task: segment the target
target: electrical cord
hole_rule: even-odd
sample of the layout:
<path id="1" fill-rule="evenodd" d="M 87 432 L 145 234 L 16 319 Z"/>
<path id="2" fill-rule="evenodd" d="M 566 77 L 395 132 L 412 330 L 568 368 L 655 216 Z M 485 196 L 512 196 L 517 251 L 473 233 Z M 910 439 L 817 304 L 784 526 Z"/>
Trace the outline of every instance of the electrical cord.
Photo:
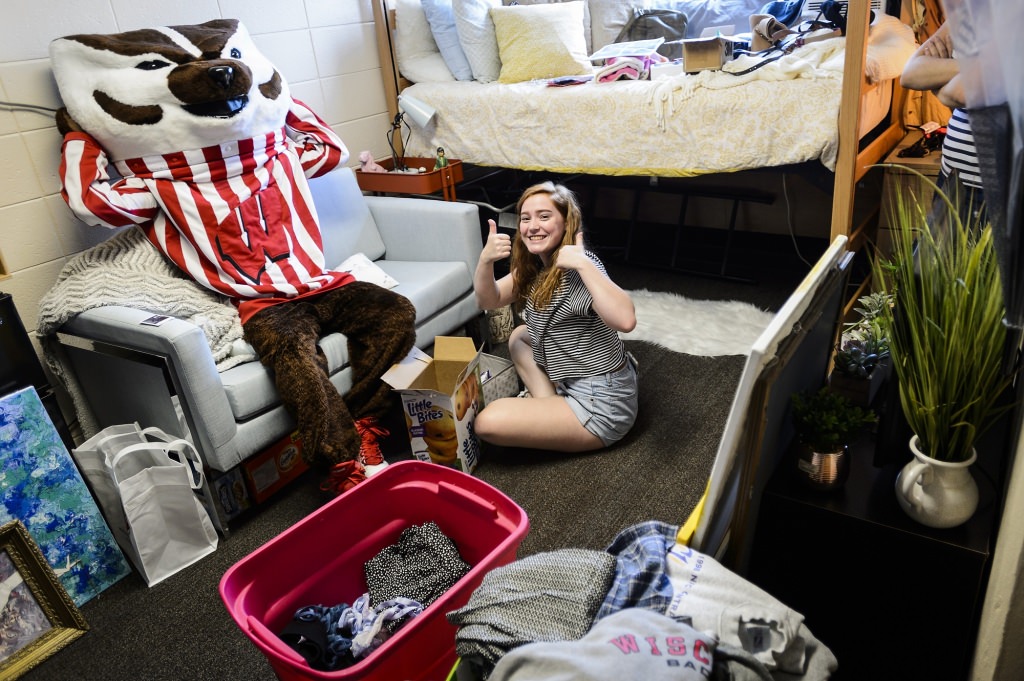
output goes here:
<path id="1" fill-rule="evenodd" d="M 51 107 L 25 103 L 4 101 L 0 101 L 0 106 L 14 110 L 26 110 L 40 113 L 46 111 L 44 112 L 56 113 L 58 109 Z"/>
<path id="2" fill-rule="evenodd" d="M 796 240 L 795 229 L 792 218 L 790 201 L 789 198 L 787 180 L 787 173 L 782 174 L 783 191 L 786 207 L 786 219 L 790 237 L 797 255 L 803 263 L 809 267 L 814 267 L 802 253 Z"/>

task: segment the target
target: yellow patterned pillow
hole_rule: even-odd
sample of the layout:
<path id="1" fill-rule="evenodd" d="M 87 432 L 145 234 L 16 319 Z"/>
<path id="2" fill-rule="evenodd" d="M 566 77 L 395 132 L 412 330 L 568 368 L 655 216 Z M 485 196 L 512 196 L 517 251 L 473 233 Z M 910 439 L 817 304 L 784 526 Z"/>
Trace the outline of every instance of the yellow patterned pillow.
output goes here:
<path id="1" fill-rule="evenodd" d="M 495 27 L 501 63 L 499 83 L 513 83 L 571 75 L 588 74 L 592 72 L 592 64 L 588 59 L 584 29 L 584 0 L 544 4 L 491 7 L 490 15 Z"/>

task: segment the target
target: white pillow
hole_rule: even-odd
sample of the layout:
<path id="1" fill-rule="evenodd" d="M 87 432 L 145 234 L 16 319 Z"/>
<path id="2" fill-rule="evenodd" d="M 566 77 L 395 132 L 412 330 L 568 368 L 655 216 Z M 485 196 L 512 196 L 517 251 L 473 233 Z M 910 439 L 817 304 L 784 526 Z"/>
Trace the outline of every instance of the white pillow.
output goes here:
<path id="1" fill-rule="evenodd" d="M 577 0 L 568 2 L 492 8 L 490 15 L 495 26 L 501 64 L 499 82 L 512 83 L 563 76 L 587 74 L 592 73 L 592 64 L 588 58 L 583 24 L 584 2 Z"/>
<path id="2" fill-rule="evenodd" d="M 452 4 L 452 0 L 421 0 L 422 7 L 430 27 L 431 32 L 445 62 L 452 74 L 456 80 L 473 80 L 472 69 L 462 49 L 455 24 Z"/>
<path id="3" fill-rule="evenodd" d="M 350 256 L 334 269 L 334 271 L 348 272 L 358 281 L 370 282 L 389 289 L 397 287 L 399 282 L 389 275 L 374 262 L 369 259 L 364 253 L 360 252 Z"/>
<path id="4" fill-rule="evenodd" d="M 471 67 L 475 80 L 485 83 L 497 80 L 500 74 L 501 65 L 494 25 L 489 14 L 491 7 L 501 7 L 501 0 L 453 0 L 453 9 L 460 43 Z"/>
<path id="5" fill-rule="evenodd" d="M 396 0 L 395 56 L 399 72 L 411 82 L 436 82 L 455 81 L 454 77 L 444 61 L 434 39 L 420 0 Z"/>

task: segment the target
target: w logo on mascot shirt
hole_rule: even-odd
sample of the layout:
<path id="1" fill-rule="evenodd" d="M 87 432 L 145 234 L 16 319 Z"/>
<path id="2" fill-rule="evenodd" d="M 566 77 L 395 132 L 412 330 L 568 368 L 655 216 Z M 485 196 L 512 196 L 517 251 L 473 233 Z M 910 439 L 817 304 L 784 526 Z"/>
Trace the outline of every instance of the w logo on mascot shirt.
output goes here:
<path id="1" fill-rule="evenodd" d="M 218 226 L 216 241 L 221 260 L 235 268 L 239 276 L 256 286 L 260 284 L 268 264 L 286 261 L 291 252 L 288 235 L 283 225 L 288 216 L 285 209 L 286 203 L 278 187 L 271 185 L 240 203 L 233 213 Z"/>
<path id="2" fill-rule="evenodd" d="M 148 158 L 127 160 L 119 165 L 144 183 L 161 207 L 152 226 L 150 239 L 197 280 L 226 295 L 245 299 L 269 296 L 290 297 L 335 284 L 341 275 L 325 270 L 321 236 L 298 157 L 280 152 L 286 147 L 283 131 L 229 145 Z"/>

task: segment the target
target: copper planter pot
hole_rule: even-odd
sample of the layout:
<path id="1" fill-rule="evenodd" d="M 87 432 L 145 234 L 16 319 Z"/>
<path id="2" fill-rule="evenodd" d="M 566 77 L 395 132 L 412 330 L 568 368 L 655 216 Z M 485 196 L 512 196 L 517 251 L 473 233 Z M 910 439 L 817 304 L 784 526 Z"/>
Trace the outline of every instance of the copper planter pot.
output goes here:
<path id="1" fill-rule="evenodd" d="M 849 474 L 849 456 L 848 448 L 844 445 L 840 450 L 833 452 L 817 452 L 814 448 L 798 442 L 795 446 L 797 457 L 797 474 L 804 484 L 815 490 L 826 491 L 841 488 L 845 483 Z"/>

